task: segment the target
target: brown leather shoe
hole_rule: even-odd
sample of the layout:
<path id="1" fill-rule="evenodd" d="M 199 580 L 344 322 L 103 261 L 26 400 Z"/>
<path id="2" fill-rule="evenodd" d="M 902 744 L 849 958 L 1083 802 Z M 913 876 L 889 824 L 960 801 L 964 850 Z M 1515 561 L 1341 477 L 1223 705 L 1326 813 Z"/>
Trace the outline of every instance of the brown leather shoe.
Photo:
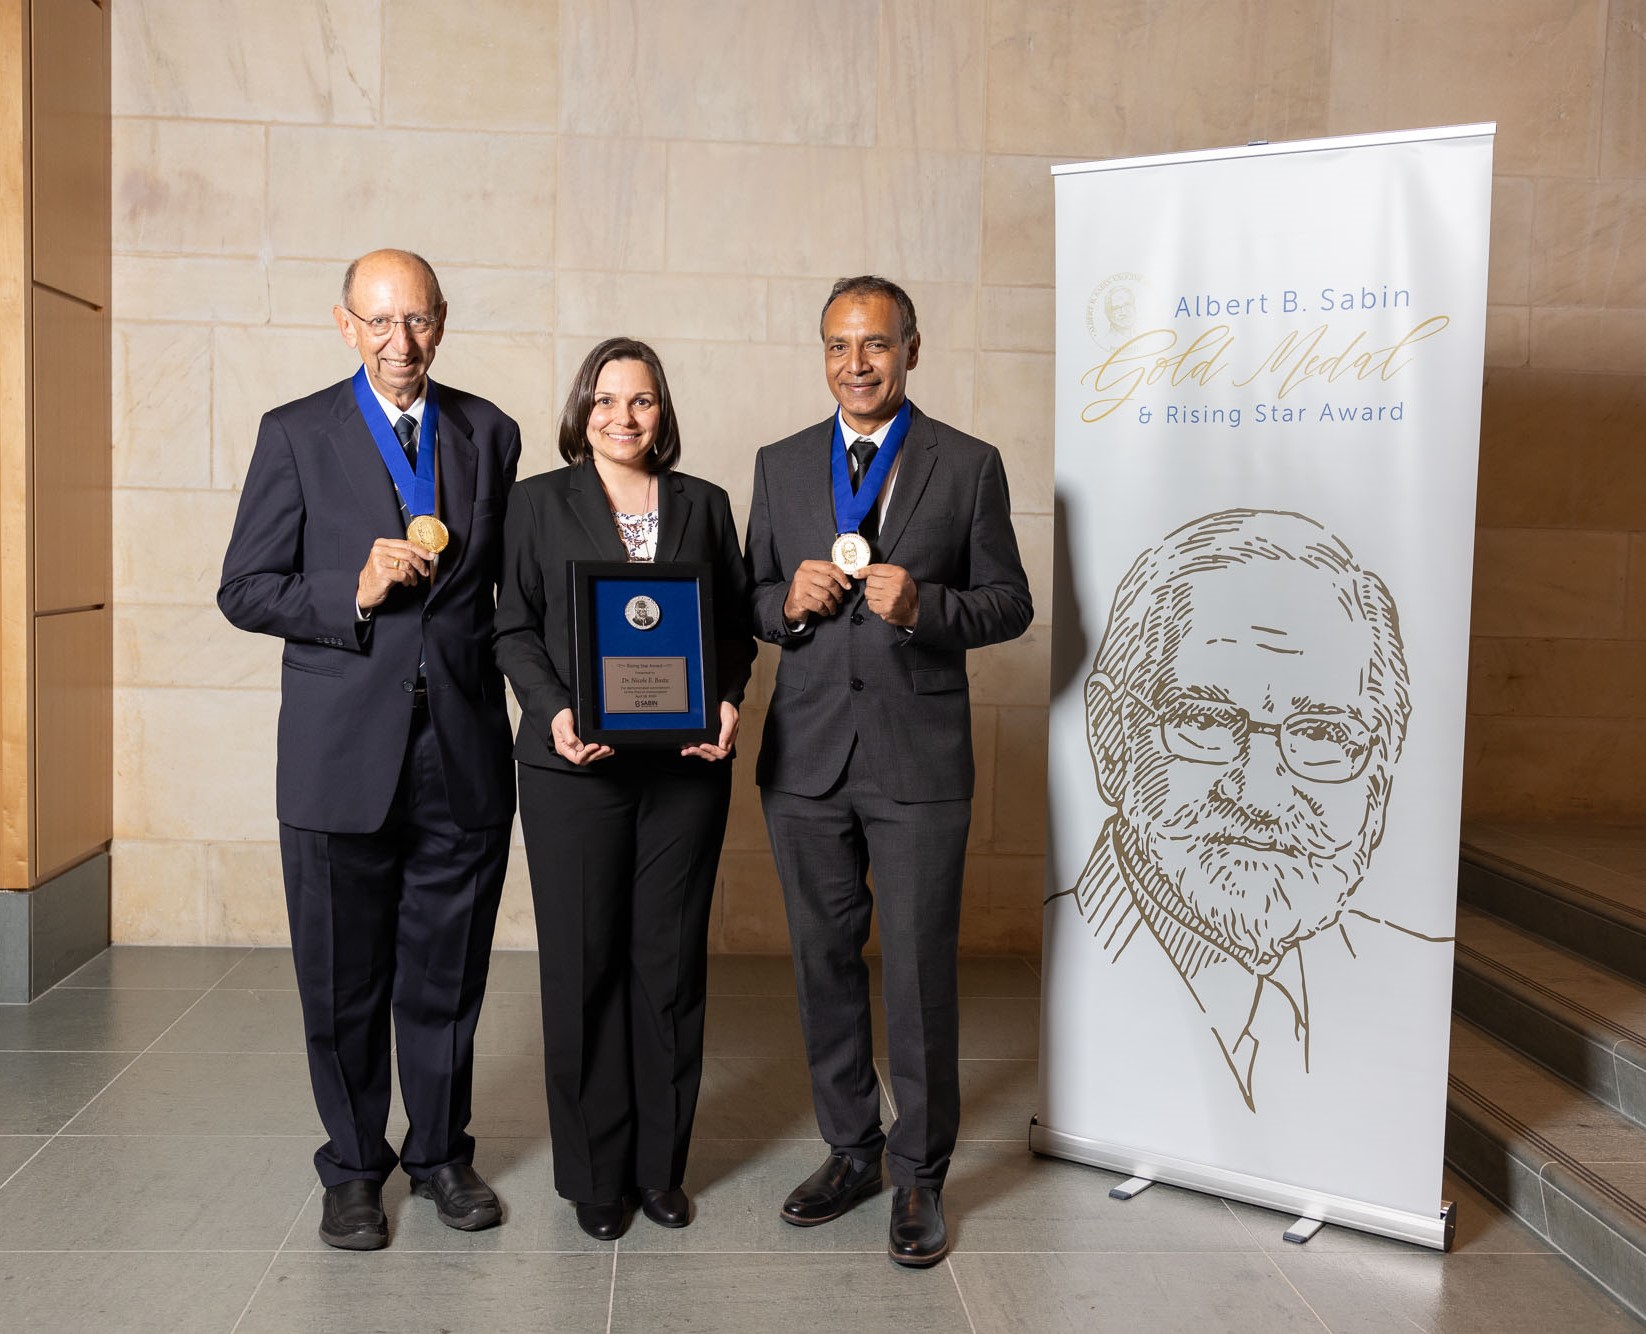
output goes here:
<path id="1" fill-rule="evenodd" d="M 942 1210 L 940 1188 L 916 1187 L 896 1187 L 892 1204 L 888 1246 L 889 1256 L 900 1265 L 919 1268 L 930 1267 L 943 1259 L 949 1251 L 949 1241 Z"/>
<path id="2" fill-rule="evenodd" d="M 848 1155 L 832 1152 L 823 1165 L 790 1193 L 782 1206 L 781 1215 L 784 1221 L 796 1226 L 815 1226 L 837 1218 L 860 1202 L 878 1193 L 883 1187 L 882 1169 L 878 1159 L 858 1169 Z"/>
<path id="3" fill-rule="evenodd" d="M 413 1184 L 412 1193 L 415 1197 L 434 1200 L 438 1219 L 448 1227 L 466 1231 L 477 1231 L 496 1226 L 501 1220 L 501 1209 L 497 1196 L 470 1164 L 454 1163 L 440 1168 L 428 1177 Z"/>
<path id="4" fill-rule="evenodd" d="M 380 1249 L 387 1245 L 388 1237 L 386 1218 L 381 1201 L 381 1183 L 371 1180 L 351 1180 L 325 1189 L 318 1236 L 329 1245 L 341 1249 L 364 1251 Z"/>

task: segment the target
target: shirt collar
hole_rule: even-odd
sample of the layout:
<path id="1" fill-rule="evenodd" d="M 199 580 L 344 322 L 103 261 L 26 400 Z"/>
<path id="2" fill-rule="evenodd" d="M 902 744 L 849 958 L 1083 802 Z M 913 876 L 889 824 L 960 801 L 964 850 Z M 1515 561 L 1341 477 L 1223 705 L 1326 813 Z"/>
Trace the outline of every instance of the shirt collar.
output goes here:
<path id="1" fill-rule="evenodd" d="M 836 416 L 841 437 L 847 450 L 857 439 L 867 439 L 873 441 L 877 449 L 884 444 L 887 435 L 896 419 L 895 414 L 872 433 L 858 433 L 845 422 L 842 409 L 837 407 Z"/>
<path id="2" fill-rule="evenodd" d="M 401 415 L 411 415 L 420 427 L 426 404 L 426 389 L 409 407 L 401 408 L 379 392 L 368 378 L 368 386 L 384 412 L 391 427 L 396 423 Z"/>

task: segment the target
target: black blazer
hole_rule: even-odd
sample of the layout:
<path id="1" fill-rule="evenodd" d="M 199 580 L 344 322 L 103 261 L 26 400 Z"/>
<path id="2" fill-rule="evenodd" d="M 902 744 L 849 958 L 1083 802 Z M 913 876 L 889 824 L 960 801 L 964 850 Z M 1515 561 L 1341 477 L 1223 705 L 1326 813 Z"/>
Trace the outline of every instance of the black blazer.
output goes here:
<path id="1" fill-rule="evenodd" d="M 376 537 L 405 535 L 396 492 L 355 400 L 349 380 L 264 414 L 223 566 L 217 604 L 235 626 L 284 638 L 277 772 L 277 812 L 282 823 L 327 832 L 370 832 L 382 827 L 398 784 L 413 717 L 412 687 L 422 661 L 455 820 L 464 829 L 496 826 L 513 818 L 514 792 L 504 689 L 489 647 L 500 561 L 503 506 L 517 467 L 521 440 L 516 423 L 487 400 L 439 385 L 440 514 L 452 534 L 430 590 L 395 589 L 367 623 L 356 623 L 357 578 Z"/>
<path id="2" fill-rule="evenodd" d="M 757 783 L 802 796 L 820 796 L 839 778 L 856 736 L 884 792 L 896 801 L 915 802 L 969 798 L 975 785 L 966 651 L 1019 636 L 1032 622 L 1032 604 L 1013 529 L 1005 471 L 996 448 L 915 411 L 898 462 L 894 486 L 875 549 L 876 560 L 904 567 L 919 587 L 919 612 L 912 633 L 892 626 L 867 609 L 860 585 L 836 614 L 791 634 L 781 612 L 794 571 L 805 558 L 827 559 L 835 534 L 830 466 L 834 417 L 758 451 L 747 544 L 757 633 L 782 648 L 757 766 Z"/>
<path id="3" fill-rule="evenodd" d="M 520 480 L 510 494 L 505 522 L 503 572 L 495 623 L 495 654 L 523 712 L 513 755 L 519 762 L 577 773 L 590 772 L 566 762 L 554 749 L 550 723 L 560 710 L 574 706 L 570 686 L 567 563 L 575 559 L 625 561 L 628 554 L 612 520 L 606 496 L 592 464 L 583 463 Z M 713 567 L 718 699 L 740 706 L 755 653 L 750 620 L 749 587 L 726 492 L 716 485 L 686 474 L 668 472 L 658 477 L 659 529 L 655 560 L 702 562 Z M 621 753 L 594 767 L 610 766 L 622 758 Z"/>

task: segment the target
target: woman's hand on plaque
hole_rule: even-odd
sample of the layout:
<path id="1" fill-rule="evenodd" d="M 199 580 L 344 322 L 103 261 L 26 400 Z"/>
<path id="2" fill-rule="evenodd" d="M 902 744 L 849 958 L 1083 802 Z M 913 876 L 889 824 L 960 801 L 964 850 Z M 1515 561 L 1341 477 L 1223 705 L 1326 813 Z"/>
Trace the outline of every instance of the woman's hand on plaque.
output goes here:
<path id="1" fill-rule="evenodd" d="M 728 758 L 735 742 L 739 727 L 739 712 L 736 706 L 723 700 L 720 704 L 720 734 L 717 743 L 702 743 L 681 749 L 682 756 L 692 756 L 715 762 Z"/>
<path id="2" fill-rule="evenodd" d="M 555 715 L 551 723 L 551 730 L 556 752 L 563 758 L 574 765 L 581 766 L 609 757 L 616 752 L 609 746 L 598 744 L 586 745 L 580 741 L 575 732 L 575 722 L 572 709 L 565 708 Z"/>

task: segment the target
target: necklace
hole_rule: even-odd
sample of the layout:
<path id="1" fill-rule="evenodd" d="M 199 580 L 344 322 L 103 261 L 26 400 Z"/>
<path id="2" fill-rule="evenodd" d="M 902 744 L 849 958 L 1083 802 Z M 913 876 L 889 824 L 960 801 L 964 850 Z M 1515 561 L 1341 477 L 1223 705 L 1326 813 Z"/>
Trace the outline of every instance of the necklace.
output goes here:
<path id="1" fill-rule="evenodd" d="M 656 499 L 656 475 L 649 476 L 644 510 L 634 513 L 623 512 L 612 504 L 610 491 L 606 489 L 606 497 L 613 520 L 631 562 L 651 562 L 655 560 L 658 539 L 659 515 Z M 602 478 L 603 491 L 606 486 Z"/>

